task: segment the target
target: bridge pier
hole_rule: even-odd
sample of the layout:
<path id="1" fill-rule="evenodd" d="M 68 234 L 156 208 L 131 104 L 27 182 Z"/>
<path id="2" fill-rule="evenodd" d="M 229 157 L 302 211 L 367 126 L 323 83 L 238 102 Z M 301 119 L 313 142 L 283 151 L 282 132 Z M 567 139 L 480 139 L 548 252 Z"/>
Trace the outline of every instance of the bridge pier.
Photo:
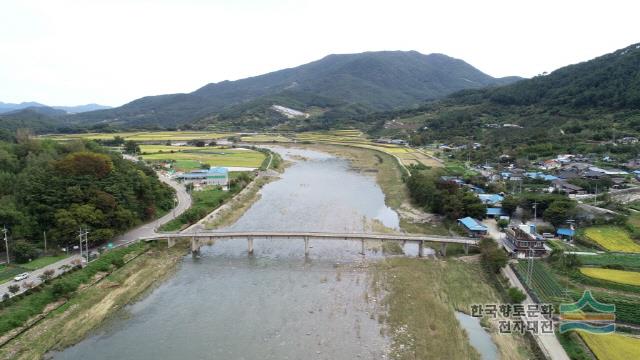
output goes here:
<path id="1" fill-rule="evenodd" d="M 441 252 L 441 256 L 445 257 L 446 255 L 446 250 L 447 244 L 445 243 L 441 243 L 441 247 L 440 252 Z"/>
<path id="2" fill-rule="evenodd" d="M 172 248 L 176 244 L 176 240 L 174 238 L 168 237 L 167 240 L 168 248 Z"/>
<path id="3" fill-rule="evenodd" d="M 248 242 L 248 253 L 249 255 L 253 255 L 254 251 L 253 240 L 252 236 L 247 238 Z"/>
<path id="4" fill-rule="evenodd" d="M 465 255 L 468 255 L 469 251 L 469 244 L 464 244 L 463 246 Z"/>
<path id="5" fill-rule="evenodd" d="M 305 248 L 304 250 L 305 254 L 305 256 L 306 258 L 309 254 L 309 240 L 308 236 L 305 236 L 304 239 L 304 244 Z"/>
<path id="6" fill-rule="evenodd" d="M 194 235 L 191 240 L 191 245 L 192 257 L 196 257 L 200 255 L 200 246 L 199 239 L 198 241 Z"/>
<path id="7" fill-rule="evenodd" d="M 418 257 L 420 257 L 420 258 L 424 257 L 424 243 L 423 241 L 419 241 L 418 244 Z"/>

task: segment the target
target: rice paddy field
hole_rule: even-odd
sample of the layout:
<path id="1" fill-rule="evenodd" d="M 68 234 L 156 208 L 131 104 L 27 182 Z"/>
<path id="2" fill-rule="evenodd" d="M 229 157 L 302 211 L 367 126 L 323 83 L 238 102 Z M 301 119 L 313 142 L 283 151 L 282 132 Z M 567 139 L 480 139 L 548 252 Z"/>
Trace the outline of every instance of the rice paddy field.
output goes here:
<path id="1" fill-rule="evenodd" d="M 286 135 L 280 134 L 260 134 L 240 135 L 241 140 L 245 142 L 268 143 L 281 143 L 302 142 L 323 143 L 327 144 L 352 146 L 380 151 L 395 157 L 403 167 L 419 164 L 431 167 L 439 167 L 443 165 L 428 150 L 409 147 L 393 144 L 375 143 L 359 130 L 334 130 L 323 132 L 309 132 Z M 241 134 L 198 131 L 159 131 L 157 132 L 137 132 L 66 134 L 62 135 L 48 135 L 44 138 L 62 141 L 77 139 L 100 140 L 109 140 L 118 135 L 126 140 L 142 142 L 153 142 L 164 143 L 171 141 L 212 140 L 237 136 Z M 161 151 L 163 145 L 143 145 L 146 149 L 141 150 L 150 154 L 144 159 L 157 160 L 165 160 L 154 153 Z M 227 165 L 227 163 L 215 163 L 211 165 L 258 167 L 251 165 Z M 172 160 L 187 160 L 183 154 Z M 193 150 L 192 147 L 181 147 L 185 150 Z M 190 160 L 199 161 L 204 161 L 199 158 Z M 224 161 L 217 158 L 210 161 Z"/>
<path id="2" fill-rule="evenodd" d="M 580 272 L 585 275 L 594 278 L 629 285 L 640 286 L 640 272 L 619 270 L 611 269 L 588 267 L 580 267 Z"/>
<path id="3" fill-rule="evenodd" d="M 585 236 L 605 249 L 609 251 L 633 253 L 640 253 L 640 245 L 633 240 L 627 231 L 620 227 L 612 226 L 599 226 L 587 228 L 584 232 Z"/>
<path id="4" fill-rule="evenodd" d="M 259 168 L 265 158 L 264 154 L 260 152 L 248 149 L 240 148 L 200 147 L 183 146 L 149 145 L 140 145 L 143 160 L 151 162 L 155 161 L 162 162 L 173 162 L 174 169 L 180 171 L 187 171 L 200 168 L 204 164 L 211 166 L 244 167 L 253 168 Z"/>
<path id="5" fill-rule="evenodd" d="M 126 140 L 141 141 L 178 141 L 201 140 L 211 140 L 229 137 L 233 134 L 201 131 L 164 131 L 150 132 L 132 132 L 110 133 L 88 133 L 78 134 L 48 135 L 44 137 L 55 140 L 70 140 L 77 139 L 100 140 L 107 140 L 112 139 L 116 136 L 122 137 Z"/>
<path id="6" fill-rule="evenodd" d="M 640 353 L 640 338 L 628 335 L 624 335 L 619 333 L 605 334 L 593 334 L 585 332 L 580 332 L 580 335 L 586 344 L 596 357 L 599 360 L 624 360 L 637 359 Z"/>

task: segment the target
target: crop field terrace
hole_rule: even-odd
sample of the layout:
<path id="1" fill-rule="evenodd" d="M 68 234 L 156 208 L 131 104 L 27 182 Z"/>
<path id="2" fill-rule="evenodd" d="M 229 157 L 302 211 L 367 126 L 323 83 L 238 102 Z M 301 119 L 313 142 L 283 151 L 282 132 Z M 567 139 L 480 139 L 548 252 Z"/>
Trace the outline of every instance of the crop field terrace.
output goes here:
<path id="1" fill-rule="evenodd" d="M 264 153 L 248 149 L 236 148 L 203 147 L 152 145 L 141 145 L 142 158 L 146 161 L 172 161 L 176 170 L 181 171 L 187 171 L 199 168 L 204 164 L 211 166 L 259 168 L 265 158 Z"/>
<path id="2" fill-rule="evenodd" d="M 602 268 L 583 267 L 580 268 L 580 272 L 585 275 L 594 278 L 629 285 L 640 286 L 640 272 L 619 270 Z"/>
<path id="3" fill-rule="evenodd" d="M 590 349 L 599 360 L 626 360 L 637 359 L 640 353 L 640 338 L 633 336 L 616 333 L 602 335 L 604 334 L 593 334 L 585 332 L 579 332 L 580 335 Z"/>
<path id="4" fill-rule="evenodd" d="M 640 245 L 633 240 L 627 231 L 620 227 L 614 226 L 597 226 L 585 229 L 584 233 L 587 238 L 609 251 L 635 253 L 640 253 Z"/>
<path id="5" fill-rule="evenodd" d="M 553 274 L 539 261 L 534 261 L 534 264 L 530 284 L 528 281 L 528 261 L 522 260 L 516 264 L 515 269 L 519 275 L 523 283 L 524 284 L 529 286 L 540 300 L 544 302 L 548 302 L 552 303 L 561 300 L 564 296 L 564 289 L 558 282 Z"/>
<path id="6" fill-rule="evenodd" d="M 126 140 L 139 141 L 178 141 L 201 140 L 209 140 L 225 138 L 234 134 L 200 131 L 159 131 L 157 132 L 149 131 L 147 132 L 132 132 L 110 133 L 90 133 L 74 134 L 52 135 L 45 136 L 45 138 L 56 140 L 70 140 L 77 139 L 100 140 L 107 140 L 112 139 L 116 136 L 122 137 Z"/>

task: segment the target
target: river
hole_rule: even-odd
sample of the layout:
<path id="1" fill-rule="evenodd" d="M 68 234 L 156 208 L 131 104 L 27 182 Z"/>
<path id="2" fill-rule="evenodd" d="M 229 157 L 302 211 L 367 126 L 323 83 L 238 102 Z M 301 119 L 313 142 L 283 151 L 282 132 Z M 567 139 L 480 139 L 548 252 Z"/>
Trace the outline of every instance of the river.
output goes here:
<path id="1" fill-rule="evenodd" d="M 146 297 L 120 311 L 80 343 L 52 356 L 56 359 L 368 359 L 385 359 L 389 340 L 383 336 L 381 326 L 376 319 L 376 299 L 369 294 L 369 281 L 359 242 L 337 241 L 311 241 L 310 257 L 305 258 L 303 240 L 265 239 L 254 241 L 255 254 L 248 257 L 246 240 L 219 241 L 211 246 L 203 247 L 201 257 L 194 259 L 187 255 L 174 276 L 149 293 Z M 260 198 L 229 230 L 270 230 L 358 232 L 369 231 L 374 221 L 394 230 L 400 225 L 398 215 L 384 204 L 384 195 L 373 177 L 351 170 L 347 161 L 322 152 L 293 148 L 275 148 L 286 160 L 295 161 L 279 179 L 263 187 Z M 380 258 L 377 248 L 369 247 L 366 259 Z M 416 251 L 408 246 L 407 252 Z"/>

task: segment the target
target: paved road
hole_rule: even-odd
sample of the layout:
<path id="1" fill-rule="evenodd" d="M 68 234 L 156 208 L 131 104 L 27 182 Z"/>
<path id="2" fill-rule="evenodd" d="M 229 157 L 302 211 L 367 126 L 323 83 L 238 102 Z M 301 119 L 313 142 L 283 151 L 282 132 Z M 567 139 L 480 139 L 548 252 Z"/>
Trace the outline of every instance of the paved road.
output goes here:
<path id="1" fill-rule="evenodd" d="M 553 360 L 569 360 L 569 357 L 555 335 L 538 335 L 533 337 L 535 337 L 536 341 L 546 355 Z M 507 266 L 501 270 L 503 274 L 509 281 L 512 287 L 516 287 L 523 291 L 526 295 L 526 298 L 523 302 L 523 304 L 533 304 L 535 303 L 529 295 L 517 276 L 509 266 Z M 488 228 L 489 235 L 503 247 L 504 233 L 499 231 L 496 221 L 491 219 L 487 219 L 482 222 Z"/>
<path id="2" fill-rule="evenodd" d="M 20 290 L 17 295 L 27 290 L 21 286 L 26 282 L 30 282 L 34 284 L 34 286 L 39 284 L 42 282 L 39 278 L 39 275 L 43 273 L 49 269 L 53 269 L 54 273 L 53 277 L 56 277 L 62 274 L 64 272 L 59 268 L 64 265 L 70 265 L 73 261 L 81 259 L 79 255 L 74 255 L 62 260 L 39 269 L 34 271 L 30 272 L 30 276 L 26 279 L 18 282 L 11 280 L 3 284 L 0 284 L 0 297 L 6 293 L 10 293 L 8 287 L 13 284 L 17 284 L 20 285 Z"/>
<path id="3" fill-rule="evenodd" d="M 139 238 L 150 237 L 156 234 L 156 229 L 166 223 L 178 216 L 188 209 L 191 205 L 192 200 L 190 195 L 186 191 L 185 187 L 182 185 L 169 178 L 159 175 L 160 180 L 174 188 L 176 192 L 178 203 L 174 209 L 159 219 L 143 225 L 131 230 L 126 233 L 119 236 L 114 239 L 114 245 L 121 245 L 139 239 Z"/>

